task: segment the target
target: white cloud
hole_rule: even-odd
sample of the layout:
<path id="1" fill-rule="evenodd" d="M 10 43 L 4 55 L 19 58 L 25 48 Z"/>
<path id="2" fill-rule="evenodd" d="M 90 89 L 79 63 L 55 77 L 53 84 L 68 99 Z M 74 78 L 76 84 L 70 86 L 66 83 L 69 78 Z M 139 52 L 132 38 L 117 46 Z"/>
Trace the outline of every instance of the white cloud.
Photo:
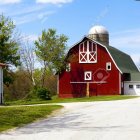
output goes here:
<path id="1" fill-rule="evenodd" d="M 26 41 L 33 42 L 38 39 L 38 36 L 34 34 L 30 35 L 24 35 L 22 38 L 22 40 L 26 42 Z"/>
<path id="2" fill-rule="evenodd" d="M 47 20 L 50 15 L 54 13 L 53 11 L 48 11 L 42 12 L 44 11 L 41 12 L 40 10 L 37 14 L 36 12 L 34 13 L 27 14 L 20 16 L 15 16 L 14 19 L 16 25 L 21 25 L 27 23 L 33 22 L 37 20 L 39 20 L 42 24 Z"/>
<path id="3" fill-rule="evenodd" d="M 22 1 L 20 0 L 0 0 L 0 5 L 8 4 L 12 4 L 19 3 Z"/>
<path id="4" fill-rule="evenodd" d="M 134 29 L 132 30 L 127 30 L 111 34 L 110 35 L 110 41 L 111 43 L 110 42 L 111 45 L 125 48 L 138 48 L 139 50 L 140 46 L 140 29 Z"/>
<path id="5" fill-rule="evenodd" d="M 36 3 L 40 3 L 45 4 L 45 3 L 56 4 L 63 4 L 72 2 L 74 0 L 36 0 Z"/>

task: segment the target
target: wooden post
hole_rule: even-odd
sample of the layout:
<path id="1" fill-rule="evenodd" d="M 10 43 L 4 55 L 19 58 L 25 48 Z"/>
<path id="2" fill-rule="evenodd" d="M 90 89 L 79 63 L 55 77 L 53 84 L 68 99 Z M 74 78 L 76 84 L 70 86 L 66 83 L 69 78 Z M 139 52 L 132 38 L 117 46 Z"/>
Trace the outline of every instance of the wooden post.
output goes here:
<path id="1" fill-rule="evenodd" d="M 86 85 L 86 97 L 89 97 L 89 82 L 87 82 Z"/>

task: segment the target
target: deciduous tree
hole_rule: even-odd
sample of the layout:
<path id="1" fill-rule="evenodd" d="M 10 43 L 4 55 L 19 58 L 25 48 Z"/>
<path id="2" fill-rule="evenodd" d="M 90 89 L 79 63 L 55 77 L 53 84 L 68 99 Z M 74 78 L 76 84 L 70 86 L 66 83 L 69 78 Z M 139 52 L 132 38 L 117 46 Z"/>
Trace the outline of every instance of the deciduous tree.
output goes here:
<path id="1" fill-rule="evenodd" d="M 22 64 L 25 69 L 26 69 L 28 78 L 31 80 L 33 86 L 36 86 L 36 84 L 34 76 L 35 66 L 36 58 L 34 46 L 33 46 L 31 42 L 30 44 L 28 40 L 27 42 L 23 43 L 20 53 L 21 59 Z"/>
<path id="2" fill-rule="evenodd" d="M 69 38 L 62 34 L 60 35 L 58 35 L 55 29 L 48 29 L 48 31 L 44 30 L 42 32 L 41 38 L 40 36 L 36 42 L 35 40 L 36 50 L 36 54 L 39 59 L 42 63 L 43 65 L 42 82 L 42 88 L 44 85 L 45 78 L 46 72 L 46 70 L 49 69 L 52 71 L 59 72 L 63 66 L 64 65 L 64 61 L 66 45 L 68 39 Z"/>

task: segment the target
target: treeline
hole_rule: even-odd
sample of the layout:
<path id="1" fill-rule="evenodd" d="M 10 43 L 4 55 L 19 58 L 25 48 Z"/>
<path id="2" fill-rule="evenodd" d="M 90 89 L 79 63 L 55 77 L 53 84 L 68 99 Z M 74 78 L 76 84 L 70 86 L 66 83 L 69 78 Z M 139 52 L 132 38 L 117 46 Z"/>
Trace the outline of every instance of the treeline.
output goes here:
<path id="1" fill-rule="evenodd" d="M 36 98 L 36 94 L 34 90 L 35 87 L 32 85 L 32 81 L 30 80 L 28 76 L 28 72 L 22 68 L 14 72 L 13 71 L 13 75 L 14 81 L 12 83 L 7 86 L 8 85 L 4 85 L 4 94 L 5 100 L 10 100 L 27 99 L 31 99 Z M 48 89 L 53 97 L 53 95 L 56 95 L 57 91 L 57 76 L 52 73 L 49 71 L 47 71 L 45 76 L 44 87 Z M 34 74 L 35 81 L 37 85 L 37 87 L 41 87 L 41 75 L 42 73 L 40 69 L 35 69 Z"/>
<path id="2" fill-rule="evenodd" d="M 58 35 L 55 29 L 43 30 L 41 36 L 39 36 L 37 40 L 33 42 L 27 39 L 26 40 L 22 37 L 21 33 L 18 33 L 15 25 L 9 17 L 5 17 L 4 15 L 0 15 L 0 62 L 8 65 L 4 69 L 4 96 L 5 100 L 9 100 L 26 99 L 34 98 L 51 99 L 51 96 L 56 94 L 57 90 L 57 78 L 56 74 L 62 71 L 65 66 L 64 60 L 65 56 L 65 52 L 67 45 L 68 37 L 62 34 Z"/>

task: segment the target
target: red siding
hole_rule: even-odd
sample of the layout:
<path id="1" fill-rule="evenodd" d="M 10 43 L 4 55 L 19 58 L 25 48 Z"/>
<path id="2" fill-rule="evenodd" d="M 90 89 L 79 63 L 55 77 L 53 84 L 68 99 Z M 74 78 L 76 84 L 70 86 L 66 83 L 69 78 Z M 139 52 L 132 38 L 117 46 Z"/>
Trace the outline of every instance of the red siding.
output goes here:
<path id="1" fill-rule="evenodd" d="M 68 59 L 71 64 L 71 71 L 69 72 L 64 71 L 60 74 L 59 79 L 59 97 L 64 97 L 62 98 L 69 97 L 81 97 L 86 96 L 86 83 L 70 83 L 73 82 L 87 82 L 85 81 L 84 80 L 84 72 L 87 71 L 92 71 L 93 76 L 94 80 L 91 81 L 97 80 L 98 81 L 102 79 L 103 78 L 99 79 L 98 80 L 99 76 L 105 78 L 106 83 L 90 83 L 89 86 L 89 92 L 90 96 L 105 95 L 116 95 L 120 93 L 119 88 L 120 84 L 119 79 L 119 72 L 112 60 L 105 48 L 99 45 L 97 45 L 97 63 L 89 64 L 80 64 L 79 61 L 79 45 L 76 45 L 70 50 L 68 56 L 69 56 Z M 106 71 L 106 62 L 111 62 L 111 71 Z M 99 75 L 102 73 L 104 75 Z"/>

